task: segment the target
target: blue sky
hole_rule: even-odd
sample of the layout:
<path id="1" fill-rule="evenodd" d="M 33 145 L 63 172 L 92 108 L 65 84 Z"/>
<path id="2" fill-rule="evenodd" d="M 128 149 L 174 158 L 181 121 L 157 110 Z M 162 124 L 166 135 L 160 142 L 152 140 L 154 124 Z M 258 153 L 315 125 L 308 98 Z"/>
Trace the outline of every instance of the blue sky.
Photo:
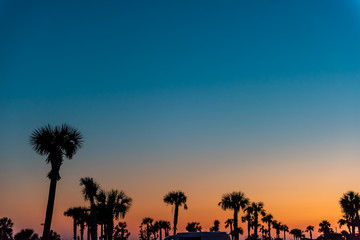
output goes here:
<path id="1" fill-rule="evenodd" d="M 0 164 L 0 190 L 6 187 L 13 171 L 22 165 L 28 166 L 38 174 L 46 175 L 45 164 L 30 148 L 28 140 L 31 131 L 48 123 L 56 125 L 66 122 L 82 131 L 85 138 L 84 148 L 78 157 L 89 164 L 82 169 L 96 175 L 96 169 L 105 166 L 124 169 L 145 164 L 154 166 L 153 173 L 161 174 L 160 165 L 169 161 L 174 164 L 188 163 L 196 166 L 216 162 L 231 163 L 237 158 L 250 169 L 260 163 L 277 165 L 277 161 L 297 161 L 302 153 L 338 149 L 340 153 L 358 154 L 360 126 L 360 1 L 100 1 L 0 1 L 0 132 Z M 251 165 L 250 160 L 239 157 L 243 152 L 247 155 L 265 154 Z M 283 151 L 293 156 L 297 160 L 288 159 L 276 160 L 277 154 Z M 325 160 L 315 160 L 309 156 L 308 161 L 325 165 Z M 17 170 L 19 182 L 26 178 L 22 171 Z M 332 159 L 338 165 L 347 159 Z M 30 167 L 36 163 L 45 168 Z"/>

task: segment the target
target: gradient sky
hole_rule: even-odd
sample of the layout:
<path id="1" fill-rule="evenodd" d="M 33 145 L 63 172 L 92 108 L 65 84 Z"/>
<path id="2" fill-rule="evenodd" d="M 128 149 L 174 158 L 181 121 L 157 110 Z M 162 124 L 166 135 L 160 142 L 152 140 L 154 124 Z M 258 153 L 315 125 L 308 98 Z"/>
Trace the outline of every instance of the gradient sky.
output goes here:
<path id="1" fill-rule="evenodd" d="M 242 191 L 253 201 L 263 201 L 268 212 L 291 228 L 304 228 L 310 224 L 316 226 L 323 219 L 329 220 L 334 227 L 341 214 L 338 202 L 342 194 L 349 190 L 360 191 L 360 1 L 307 0 L 303 1 L 109 1 L 20 1 L 0 0 L 0 217 L 7 216 L 14 220 L 16 232 L 23 228 L 32 228 L 41 233 L 40 223 L 44 221 L 49 182 L 46 176 L 51 166 L 45 164 L 45 159 L 34 152 L 29 145 L 29 136 L 34 129 L 49 123 L 55 125 L 66 122 L 80 130 L 84 136 L 84 145 L 71 161 L 65 160 L 60 173 L 62 178 L 58 185 L 52 227 L 66 239 L 71 239 L 72 220 L 62 215 L 68 207 L 87 205 L 82 198 L 78 179 L 87 176 L 93 177 L 105 190 L 122 189 L 135 200 L 133 206 L 124 220 L 128 223 L 132 239 L 138 236 L 138 227 L 143 217 L 172 220 L 171 207 L 164 204 L 161 199 L 169 190 L 183 190 L 188 197 L 189 210 L 180 212 L 179 227 L 183 231 L 187 222 L 198 220 L 206 231 L 215 219 L 223 221 L 233 216 L 230 211 L 224 212 L 217 206 L 222 194 L 233 191 Z"/>

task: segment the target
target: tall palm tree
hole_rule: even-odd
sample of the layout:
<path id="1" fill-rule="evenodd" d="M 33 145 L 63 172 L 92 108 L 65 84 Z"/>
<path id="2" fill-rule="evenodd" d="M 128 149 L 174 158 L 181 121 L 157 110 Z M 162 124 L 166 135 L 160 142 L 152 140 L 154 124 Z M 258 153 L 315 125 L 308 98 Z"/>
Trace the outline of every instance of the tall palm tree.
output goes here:
<path id="1" fill-rule="evenodd" d="M 167 204 L 174 205 L 175 210 L 174 211 L 174 222 L 173 231 L 174 235 L 176 234 L 178 218 L 179 211 L 179 207 L 183 205 L 185 210 L 187 209 L 187 203 L 186 205 L 187 198 L 185 194 L 181 191 L 172 191 L 170 192 L 164 196 L 163 201 Z"/>
<path id="2" fill-rule="evenodd" d="M 330 228 L 331 224 L 328 221 L 324 220 L 321 223 L 320 221 L 318 232 L 319 230 L 319 232 L 324 234 L 324 238 L 327 239 L 328 239 L 328 237 L 330 233 L 331 229 Z"/>
<path id="3" fill-rule="evenodd" d="M 51 170 L 48 175 L 50 182 L 50 186 L 44 227 L 42 240 L 48 240 L 50 231 L 53 212 L 56 188 L 57 181 L 61 180 L 59 172 L 64 157 L 71 159 L 77 151 L 82 146 L 82 136 L 79 131 L 65 124 L 60 127 L 59 126 L 53 127 L 49 125 L 35 130 L 30 137 L 30 143 L 32 146 L 34 151 L 43 156 L 47 156 L 46 163 L 51 163 Z"/>
<path id="4" fill-rule="evenodd" d="M 94 178 L 86 177 L 80 179 L 80 186 L 82 186 L 82 191 L 84 199 L 89 201 L 90 203 L 90 225 L 88 226 L 90 231 L 91 237 L 92 240 L 97 240 L 97 221 L 96 206 L 95 201 L 100 187 L 99 186 L 93 179 Z"/>
<path id="5" fill-rule="evenodd" d="M 73 236 L 74 240 L 77 240 L 77 226 L 79 222 L 80 216 L 80 207 L 73 207 L 68 209 L 64 212 L 64 216 L 71 217 L 73 220 Z"/>
<path id="6" fill-rule="evenodd" d="M 254 238 L 257 239 L 258 239 L 258 229 L 257 231 L 259 224 L 259 215 L 261 216 L 265 216 L 265 213 L 264 206 L 263 202 L 257 202 L 259 203 L 253 202 L 252 201 L 251 205 L 253 217 L 254 223 L 253 222 L 254 228 Z"/>
<path id="7" fill-rule="evenodd" d="M 225 222 L 225 226 L 226 230 L 228 228 L 230 228 L 230 231 L 231 239 L 233 239 L 233 223 L 234 223 L 233 219 L 227 219 Z"/>
<path id="8" fill-rule="evenodd" d="M 310 226 L 307 226 L 306 230 L 304 231 L 309 232 L 310 236 L 310 239 L 312 240 L 312 231 L 314 231 L 314 226 L 308 225 Z"/>
<path id="9" fill-rule="evenodd" d="M 11 240 L 12 238 L 13 228 L 12 230 L 13 224 L 12 220 L 6 217 L 4 217 L 0 219 L 0 240 Z"/>
<path id="10" fill-rule="evenodd" d="M 240 232 L 238 226 L 238 216 L 239 212 L 241 209 L 245 209 L 249 203 L 249 199 L 245 197 L 244 193 L 240 192 L 231 192 L 233 193 L 228 193 L 223 195 L 221 200 L 218 204 L 223 210 L 227 210 L 230 209 L 234 211 L 234 226 L 235 240 L 239 240 L 239 234 Z"/>
<path id="11" fill-rule="evenodd" d="M 345 217 L 351 226 L 352 227 L 352 231 L 351 232 L 354 237 L 355 233 L 355 229 L 356 225 L 360 222 L 359 219 L 360 202 L 360 198 L 359 194 L 352 191 L 348 191 L 350 192 L 345 193 L 340 200 L 340 203 L 343 214 L 344 212 Z M 359 229 L 359 224 L 358 227 Z"/>
<path id="12" fill-rule="evenodd" d="M 285 232 L 284 233 L 284 238 L 282 239 L 286 240 L 286 232 L 289 232 L 289 230 L 288 226 L 284 224 L 285 225 L 281 225 L 281 231 Z"/>
<path id="13" fill-rule="evenodd" d="M 270 214 L 267 215 L 262 218 L 262 220 L 263 222 L 268 224 L 268 236 L 270 240 L 271 238 L 271 225 L 273 221 L 273 216 Z"/>

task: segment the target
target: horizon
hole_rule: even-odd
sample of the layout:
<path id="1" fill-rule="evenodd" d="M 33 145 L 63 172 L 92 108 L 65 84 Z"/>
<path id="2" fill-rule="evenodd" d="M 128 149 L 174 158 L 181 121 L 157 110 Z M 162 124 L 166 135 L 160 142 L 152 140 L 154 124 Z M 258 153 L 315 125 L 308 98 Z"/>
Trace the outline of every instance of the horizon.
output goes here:
<path id="1" fill-rule="evenodd" d="M 62 214 L 70 207 L 89 206 L 81 194 L 80 177 L 92 177 L 104 190 L 122 190 L 135 201 L 123 220 L 131 233 L 130 240 L 138 239 L 139 225 L 144 217 L 172 222 L 173 211 L 161 200 L 168 191 L 181 190 L 188 196 L 188 210 L 179 209 L 179 229 L 184 232 L 187 222 L 199 221 L 204 231 L 208 230 L 216 219 L 220 220 L 220 229 L 225 230 L 224 221 L 232 216 L 232 210 L 224 211 L 217 205 L 225 193 L 241 191 L 253 202 L 263 201 L 265 210 L 291 229 L 315 225 L 314 237 L 320 236 L 316 229 L 322 220 L 327 220 L 340 232 L 337 222 L 342 216 L 339 200 L 348 191 L 360 192 L 360 147 L 360 1 L 354 1 L 251 1 L 182 1 L 126 2 L 118 1 L 62 2 L 0 0 L 0 53 L 0 127 L 0 218 L 7 217 L 13 219 L 15 232 L 30 227 L 41 236 L 44 222 L 50 180 L 46 178 L 51 166 L 31 148 L 29 140 L 33 131 L 48 124 L 56 126 L 66 123 L 81 131 L 84 143 L 71 160 L 65 159 L 60 170 L 61 179 L 57 184 L 52 227 L 65 240 L 72 239 L 72 219 Z M 238 223 L 245 230 L 240 239 L 247 237 L 246 223 Z"/>

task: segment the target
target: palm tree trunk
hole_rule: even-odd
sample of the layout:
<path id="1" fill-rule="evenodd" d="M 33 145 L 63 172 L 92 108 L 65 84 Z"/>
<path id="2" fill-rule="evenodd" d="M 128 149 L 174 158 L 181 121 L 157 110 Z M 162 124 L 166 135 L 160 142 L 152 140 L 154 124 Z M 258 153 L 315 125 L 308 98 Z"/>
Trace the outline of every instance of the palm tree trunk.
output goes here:
<path id="1" fill-rule="evenodd" d="M 251 228 L 250 221 L 252 220 L 248 219 L 248 239 L 250 239 L 250 232 Z"/>
<path id="2" fill-rule="evenodd" d="M 258 239 L 258 229 L 257 231 L 258 225 L 258 215 L 256 211 L 254 214 L 254 235 L 256 240 Z"/>
<path id="3" fill-rule="evenodd" d="M 102 224 L 101 223 L 100 228 L 101 234 L 100 232 L 101 236 L 101 239 L 104 239 L 104 225 Z"/>
<path id="4" fill-rule="evenodd" d="M 269 220 L 268 225 L 269 235 L 269 239 L 271 239 L 271 223 Z"/>
<path id="5" fill-rule="evenodd" d="M 90 209 L 91 221 L 90 219 L 91 223 L 91 236 L 92 240 L 97 240 L 97 217 L 96 212 L 94 199 L 91 199 L 90 205 L 91 205 Z"/>
<path id="6" fill-rule="evenodd" d="M 91 232 L 90 234 L 90 228 L 88 224 L 87 225 L 87 240 L 91 240 L 90 239 Z"/>
<path id="7" fill-rule="evenodd" d="M 312 240 L 312 231 L 310 231 L 310 239 Z"/>
<path id="8" fill-rule="evenodd" d="M 80 228 L 80 239 L 83 240 L 84 232 L 84 223 L 81 219 Z"/>
<path id="9" fill-rule="evenodd" d="M 239 236 L 238 225 L 238 210 L 236 209 L 234 209 L 234 226 L 235 240 L 239 240 Z"/>
<path id="10" fill-rule="evenodd" d="M 177 204 L 175 204 L 174 219 L 174 229 L 173 227 L 174 236 L 176 233 L 177 227 L 178 215 L 179 205 Z"/>
<path id="11" fill-rule="evenodd" d="M 160 236 L 160 240 L 162 240 L 162 228 L 160 226 L 159 230 Z"/>
<path id="12" fill-rule="evenodd" d="M 231 240 L 235 239 L 234 238 L 233 228 L 231 222 L 230 225 L 230 230 Z"/>
<path id="13" fill-rule="evenodd" d="M 286 240 L 286 231 L 284 229 L 284 240 Z"/>
<path id="14" fill-rule="evenodd" d="M 50 182 L 50 186 L 48 200 L 46 214 L 44 228 L 43 233 L 42 240 L 48 240 L 51 226 L 51 222 L 53 213 L 54 204 L 56 188 L 57 180 L 56 178 L 52 177 L 51 181 Z"/>
<path id="15" fill-rule="evenodd" d="M 77 238 L 77 225 L 76 218 L 73 218 L 73 230 L 74 240 L 78 239 Z"/>

